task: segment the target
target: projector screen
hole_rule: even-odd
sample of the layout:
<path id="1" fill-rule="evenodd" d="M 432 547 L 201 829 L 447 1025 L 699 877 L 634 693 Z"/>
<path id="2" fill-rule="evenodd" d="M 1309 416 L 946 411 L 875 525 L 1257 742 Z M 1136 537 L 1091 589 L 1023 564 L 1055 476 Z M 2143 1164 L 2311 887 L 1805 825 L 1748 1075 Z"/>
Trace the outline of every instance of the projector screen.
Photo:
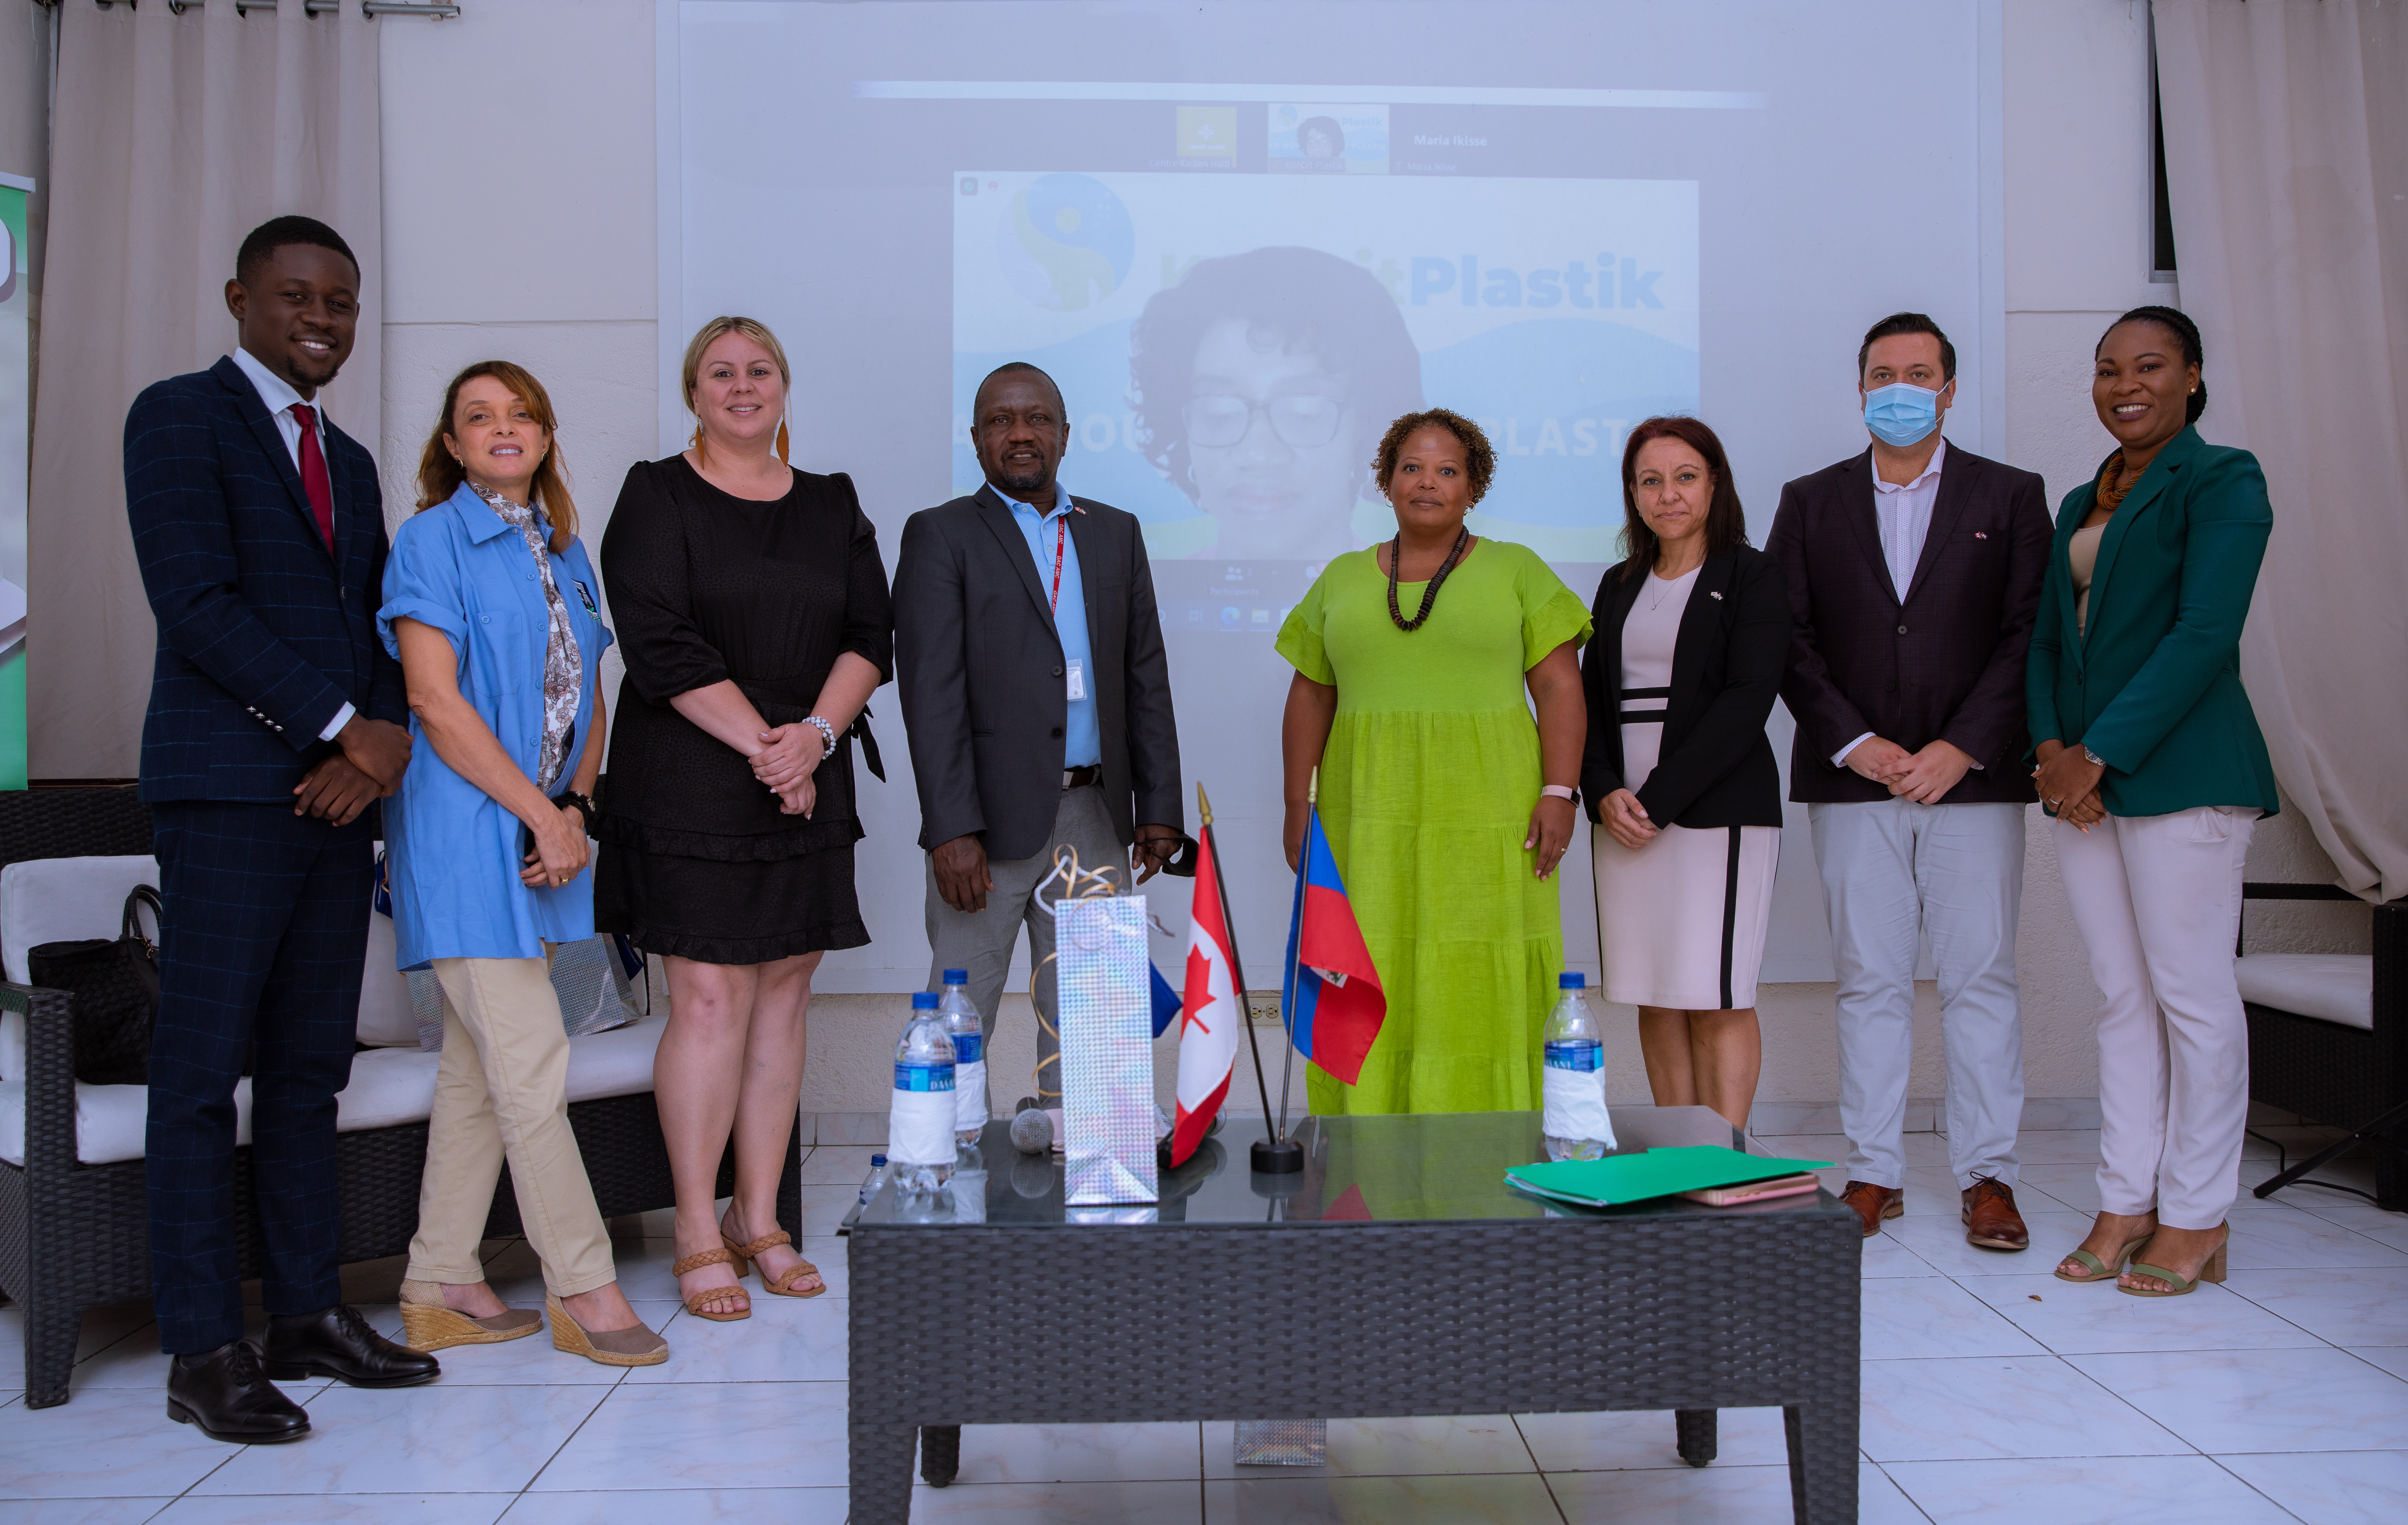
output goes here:
<path id="1" fill-rule="evenodd" d="M 1329 557 L 1395 533 L 1367 463 L 1390 418 L 1429 405 L 1477 418 L 1500 456 L 1473 530 L 1536 549 L 1585 600 L 1618 552 L 1620 450 L 1630 424 L 1657 412 L 1696 413 L 1721 433 L 1759 545 L 1784 481 L 1865 449 L 1853 368 L 1863 329 L 1892 310 L 1925 310 L 1949 331 L 1960 357 L 1952 440 L 1996 454 L 2002 433 L 1996 0 L 1848 5 L 1326 0 L 1155 5 L 662 0 L 659 23 L 662 453 L 688 440 L 678 367 L 690 333 L 723 311 L 759 317 L 780 334 L 793 362 L 796 464 L 853 475 L 892 563 L 905 519 L 981 481 L 966 432 L 977 380 L 1006 360 L 1032 361 L 1061 383 L 1073 432 L 1062 482 L 1143 522 L 1169 654 L 1186 782 L 1211 791 L 1249 984 L 1276 988 L 1290 893 L 1280 848 L 1279 721 L 1290 675 L 1271 637 Z M 827 958 L 822 990 L 916 990 L 926 974 L 918 809 L 893 691 L 872 702 L 890 781 L 864 785 L 859 880 L 873 945 Z M 1829 979 L 1828 949 L 1800 809 L 1792 806 L 1764 978 Z M 1564 866 L 1567 957 L 1598 975 L 1588 856 L 1578 843 Z M 1184 880 L 1153 881 L 1157 961 L 1174 968 L 1187 912 Z M 1789 720 L 1776 709 L 1772 730 L 1785 767 Z"/>

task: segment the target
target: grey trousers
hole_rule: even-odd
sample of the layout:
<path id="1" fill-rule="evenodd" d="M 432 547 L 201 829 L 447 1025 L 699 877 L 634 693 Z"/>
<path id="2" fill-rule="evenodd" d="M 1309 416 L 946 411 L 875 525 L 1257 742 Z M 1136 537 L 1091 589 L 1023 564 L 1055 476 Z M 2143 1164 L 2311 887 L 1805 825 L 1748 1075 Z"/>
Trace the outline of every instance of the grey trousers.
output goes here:
<path id="1" fill-rule="evenodd" d="M 1914 977 L 1920 938 L 1928 935 L 1941 999 L 1946 1067 L 1945 1115 L 1950 1163 L 1960 1190 L 1985 1176 L 2013 1187 L 2018 1178 L 2014 1151 L 2024 1097 L 2019 995 L 2014 949 L 2024 863 L 2026 806 L 2000 802 L 1927 805 L 1893 801 L 1810 805 L 1811 831 L 1834 943 L 1843 1126 L 1850 1141 L 1849 1178 L 1893 1188 L 1903 1186 L 1902 1127 L 1913 1048 Z"/>
<path id="2" fill-rule="evenodd" d="M 1115 892 L 1127 892 L 1132 883 L 1125 847 L 1118 839 L 1098 786 L 1064 791 L 1048 845 L 1035 856 L 988 863 L 994 885 L 982 912 L 963 913 L 947 905 L 939 893 L 932 858 L 926 869 L 925 925 L 932 950 L 929 989 L 940 991 L 943 969 L 965 968 L 990 1052 L 1009 966 L 1024 923 L 1029 934 L 1033 1002 L 1039 1019 L 1038 1074 L 1034 1092 L 1047 1107 L 1060 1106 L 1061 1079 L 1055 984 L 1054 918 L 1031 903 L 1031 891 L 1055 871 L 1057 849 L 1074 848 L 1081 870 L 1116 869 Z M 1049 904 L 1068 891 L 1057 877 L 1045 886 L 1042 898 Z"/>

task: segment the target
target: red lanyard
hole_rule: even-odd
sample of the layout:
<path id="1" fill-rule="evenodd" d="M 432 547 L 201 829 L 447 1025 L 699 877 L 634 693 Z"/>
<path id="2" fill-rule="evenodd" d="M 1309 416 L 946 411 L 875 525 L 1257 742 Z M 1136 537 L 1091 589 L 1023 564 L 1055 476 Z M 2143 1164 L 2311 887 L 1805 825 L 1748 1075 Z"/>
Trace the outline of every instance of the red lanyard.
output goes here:
<path id="1" fill-rule="evenodd" d="M 1057 535 L 1056 557 L 1048 610 L 1058 617 L 1058 600 L 1066 549 L 1068 516 L 1069 508 L 1066 504 L 1057 520 Z"/>

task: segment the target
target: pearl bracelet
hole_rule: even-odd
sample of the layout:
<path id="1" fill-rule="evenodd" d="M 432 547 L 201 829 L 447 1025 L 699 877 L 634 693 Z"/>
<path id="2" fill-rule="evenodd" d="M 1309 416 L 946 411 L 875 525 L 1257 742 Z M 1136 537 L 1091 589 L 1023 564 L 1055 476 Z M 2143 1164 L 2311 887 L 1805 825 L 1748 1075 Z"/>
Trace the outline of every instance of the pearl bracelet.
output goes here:
<path id="1" fill-rule="evenodd" d="M 805 723 L 814 726 L 823 735 L 824 744 L 823 755 L 823 761 L 836 750 L 838 744 L 838 734 L 829 721 L 817 715 L 806 716 Z"/>

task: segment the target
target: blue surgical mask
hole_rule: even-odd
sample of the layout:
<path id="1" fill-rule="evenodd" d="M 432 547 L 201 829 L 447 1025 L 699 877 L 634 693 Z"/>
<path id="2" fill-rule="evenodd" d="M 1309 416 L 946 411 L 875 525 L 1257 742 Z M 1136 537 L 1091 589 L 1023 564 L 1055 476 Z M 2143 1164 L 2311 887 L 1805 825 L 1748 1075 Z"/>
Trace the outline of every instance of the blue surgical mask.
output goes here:
<path id="1" fill-rule="evenodd" d="M 1878 388 L 1865 394 L 1864 418 L 1867 428 L 1876 437 L 1897 449 L 1919 443 L 1940 426 L 1939 392 L 1902 381 Z"/>

